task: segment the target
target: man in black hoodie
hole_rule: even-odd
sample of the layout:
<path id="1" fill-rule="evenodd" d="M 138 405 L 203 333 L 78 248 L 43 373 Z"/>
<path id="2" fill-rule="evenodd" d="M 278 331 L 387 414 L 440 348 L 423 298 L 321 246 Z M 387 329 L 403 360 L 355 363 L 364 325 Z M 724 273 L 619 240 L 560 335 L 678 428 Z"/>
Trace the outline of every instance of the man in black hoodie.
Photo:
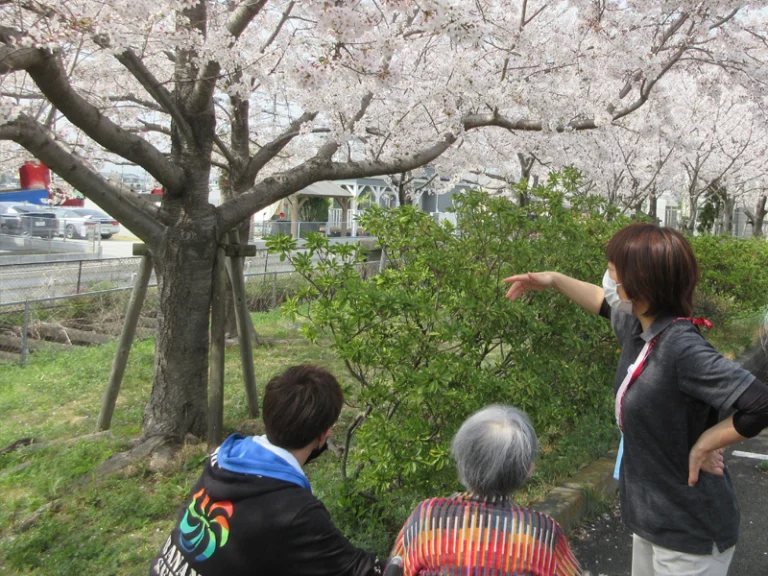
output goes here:
<path id="1" fill-rule="evenodd" d="M 325 507 L 313 494 L 302 467 L 326 449 L 332 426 L 339 417 L 343 400 L 342 390 L 334 376 L 326 370 L 315 366 L 303 365 L 290 368 L 267 384 L 263 401 L 263 418 L 267 435 L 247 437 L 237 434 L 231 436 L 207 459 L 203 473 L 193 487 L 190 498 L 181 508 L 177 523 L 151 565 L 150 576 L 275 575 L 306 576 L 364 576 L 381 574 L 381 563 L 375 556 L 353 546 L 333 524 Z"/>

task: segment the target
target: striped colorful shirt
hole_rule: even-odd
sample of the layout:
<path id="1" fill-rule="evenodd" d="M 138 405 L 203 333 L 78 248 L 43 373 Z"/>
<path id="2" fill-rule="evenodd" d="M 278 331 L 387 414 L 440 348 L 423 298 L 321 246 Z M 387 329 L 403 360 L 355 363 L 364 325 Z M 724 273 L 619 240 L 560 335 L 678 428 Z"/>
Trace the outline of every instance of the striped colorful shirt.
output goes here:
<path id="1" fill-rule="evenodd" d="M 456 494 L 448 498 L 429 499 L 419 504 L 404 525 L 396 541 L 392 554 L 403 559 L 403 576 L 458 576 L 462 575 L 483 576 L 576 576 L 583 574 L 579 564 L 573 555 L 562 528 L 547 515 L 516 506 L 507 496 L 483 498 L 470 494 Z"/>

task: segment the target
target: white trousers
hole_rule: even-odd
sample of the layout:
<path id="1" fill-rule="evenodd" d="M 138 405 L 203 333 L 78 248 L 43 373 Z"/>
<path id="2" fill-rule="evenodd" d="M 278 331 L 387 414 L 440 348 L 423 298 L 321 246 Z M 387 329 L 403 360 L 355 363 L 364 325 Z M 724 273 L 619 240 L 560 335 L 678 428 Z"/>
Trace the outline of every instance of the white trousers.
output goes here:
<path id="1" fill-rule="evenodd" d="M 722 552 L 718 552 L 717 547 L 713 545 L 713 553 L 709 555 L 695 555 L 669 550 L 653 544 L 637 535 L 633 535 L 632 576 L 726 576 L 734 553 L 735 546 Z"/>

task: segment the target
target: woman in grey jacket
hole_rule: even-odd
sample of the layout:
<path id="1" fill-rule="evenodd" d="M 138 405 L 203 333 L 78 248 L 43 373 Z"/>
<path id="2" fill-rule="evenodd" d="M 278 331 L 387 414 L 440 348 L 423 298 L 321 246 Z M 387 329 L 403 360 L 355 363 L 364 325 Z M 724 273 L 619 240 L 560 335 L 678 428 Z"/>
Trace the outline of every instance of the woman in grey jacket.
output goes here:
<path id="1" fill-rule="evenodd" d="M 768 424 L 768 387 L 743 368 L 721 356 L 700 334 L 699 326 L 708 322 L 692 318 L 694 291 L 699 278 L 698 264 L 689 243 L 677 231 L 648 224 L 634 224 L 619 231 L 610 241 L 606 253 L 608 263 L 601 287 L 554 272 L 528 273 L 507 278 L 509 299 L 513 301 L 526 292 L 554 288 L 587 310 L 608 318 L 622 349 L 614 383 L 616 420 L 623 433 L 624 452 L 620 470 L 622 520 L 633 533 L 633 576 L 726 575 L 738 537 L 739 511 L 730 479 L 718 456 L 723 448 L 759 434 Z M 719 422 L 718 412 L 735 410 L 734 414 Z"/>

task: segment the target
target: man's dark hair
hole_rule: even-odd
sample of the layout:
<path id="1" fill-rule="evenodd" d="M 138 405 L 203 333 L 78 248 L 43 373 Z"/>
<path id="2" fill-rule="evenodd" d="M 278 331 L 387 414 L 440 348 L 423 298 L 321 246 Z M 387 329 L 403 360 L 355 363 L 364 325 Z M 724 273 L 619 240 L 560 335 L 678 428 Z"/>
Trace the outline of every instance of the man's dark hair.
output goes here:
<path id="1" fill-rule="evenodd" d="M 615 266 L 618 280 L 623 286 L 628 298 L 643 300 L 649 305 L 644 314 L 650 316 L 664 315 L 690 317 L 693 311 L 693 301 L 695 289 L 700 276 L 698 264 L 690 245 L 683 235 L 673 229 L 647 224 L 638 223 L 626 227 L 617 232 L 610 240 L 606 250 L 607 260 Z"/>
<path id="2" fill-rule="evenodd" d="M 289 368 L 279 375 L 272 378 L 266 387 L 263 400 L 263 416 L 268 440 L 274 445 L 289 450 L 303 448 L 331 427 L 339 417 L 343 401 L 343 392 L 334 375 L 324 368 L 311 365 L 297 365 Z"/>

